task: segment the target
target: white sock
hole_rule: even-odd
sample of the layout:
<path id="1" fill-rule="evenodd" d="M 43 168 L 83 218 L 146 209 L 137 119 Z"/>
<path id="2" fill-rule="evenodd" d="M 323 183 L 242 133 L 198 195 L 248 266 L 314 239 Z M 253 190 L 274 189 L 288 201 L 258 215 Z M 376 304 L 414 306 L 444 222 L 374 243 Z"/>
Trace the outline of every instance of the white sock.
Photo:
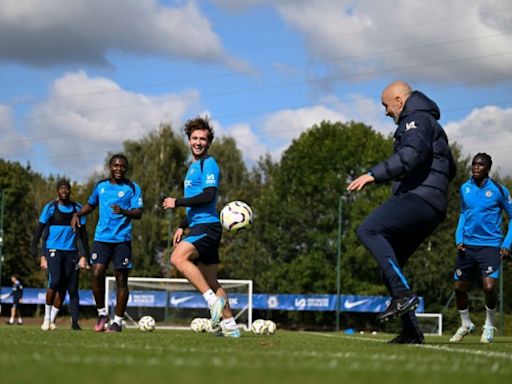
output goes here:
<path id="1" fill-rule="evenodd" d="M 232 316 L 231 318 L 225 319 L 222 322 L 222 328 L 230 329 L 237 329 L 238 327 L 234 318 Z"/>
<path id="2" fill-rule="evenodd" d="M 491 309 L 486 306 L 486 318 L 485 325 L 490 326 L 494 326 L 495 323 L 496 309 Z"/>
<path id="3" fill-rule="evenodd" d="M 101 308 L 98 308 L 97 311 L 99 316 L 107 316 L 107 311 L 105 307 Z"/>
<path id="4" fill-rule="evenodd" d="M 217 297 L 211 288 L 204 293 L 203 294 L 202 293 L 203 297 L 208 304 L 208 306 L 211 306 L 216 302 L 217 298 Z"/>
<path id="5" fill-rule="evenodd" d="M 463 310 L 459 310 L 460 318 L 461 318 L 462 326 L 464 326 L 468 328 L 471 326 L 472 322 L 470 318 L 469 309 L 468 307 L 467 309 Z"/>
<path id="6" fill-rule="evenodd" d="M 122 324 L 123 317 L 122 317 L 115 315 L 114 319 L 113 321 L 119 325 L 123 325 Z"/>
<path id="7" fill-rule="evenodd" d="M 45 304 L 45 311 L 44 320 L 48 320 L 49 322 L 51 315 L 51 313 L 52 305 L 49 305 Z"/>
<path id="8" fill-rule="evenodd" d="M 57 316 L 60 309 L 55 307 L 56 306 L 52 306 L 51 309 L 50 322 L 53 323 L 55 322 Z"/>

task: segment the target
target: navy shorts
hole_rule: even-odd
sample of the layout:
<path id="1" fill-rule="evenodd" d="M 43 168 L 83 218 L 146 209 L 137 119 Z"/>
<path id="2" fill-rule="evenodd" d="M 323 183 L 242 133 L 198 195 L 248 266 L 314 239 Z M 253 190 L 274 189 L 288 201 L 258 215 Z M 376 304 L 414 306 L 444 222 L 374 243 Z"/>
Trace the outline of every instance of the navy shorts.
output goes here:
<path id="1" fill-rule="evenodd" d="M 55 290 L 58 289 L 65 289 L 74 272 L 78 269 L 78 256 L 77 251 L 68 251 L 52 249 L 47 249 L 46 253 L 46 257 L 48 265 L 48 288 Z"/>
<path id="2" fill-rule="evenodd" d="M 476 246 L 465 246 L 465 251 L 459 251 L 456 260 L 455 267 L 454 280 L 459 281 L 469 281 L 478 277 L 482 278 L 487 277 L 495 279 L 499 279 L 499 270 L 501 261 L 500 248 L 496 247 Z"/>
<path id="3" fill-rule="evenodd" d="M 186 237 L 182 241 L 188 242 L 194 245 L 199 255 L 198 261 L 207 265 L 218 264 L 220 261 L 218 251 L 222 234 L 222 225 L 218 222 L 216 223 L 209 223 L 197 224 L 190 228 L 190 231 Z"/>
<path id="4" fill-rule="evenodd" d="M 131 270 L 133 266 L 132 262 L 131 241 L 124 242 L 112 243 L 94 241 L 91 250 L 90 264 L 100 264 L 108 266 L 111 261 L 114 270 Z"/>

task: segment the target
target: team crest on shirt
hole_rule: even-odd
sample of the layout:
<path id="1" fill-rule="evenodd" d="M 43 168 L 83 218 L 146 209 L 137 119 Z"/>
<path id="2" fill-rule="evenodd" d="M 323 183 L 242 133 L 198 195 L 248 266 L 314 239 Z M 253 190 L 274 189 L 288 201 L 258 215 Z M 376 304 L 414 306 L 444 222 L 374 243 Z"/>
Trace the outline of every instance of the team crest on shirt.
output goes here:
<path id="1" fill-rule="evenodd" d="M 118 197 L 122 198 L 124 195 L 125 194 L 124 191 L 119 191 L 118 193 Z"/>
<path id="2" fill-rule="evenodd" d="M 100 194 L 103 194 L 105 191 L 105 189 L 103 188 L 100 189 Z"/>
<path id="3" fill-rule="evenodd" d="M 192 185 L 192 181 L 187 179 L 184 182 L 184 186 L 185 188 L 193 186 Z"/>
<path id="4" fill-rule="evenodd" d="M 466 186 L 465 191 L 466 195 L 468 193 L 470 193 L 471 189 L 469 186 Z"/>
<path id="5" fill-rule="evenodd" d="M 489 198 L 492 197 L 493 194 L 491 190 L 490 192 L 489 190 L 485 192 L 485 196 Z"/>

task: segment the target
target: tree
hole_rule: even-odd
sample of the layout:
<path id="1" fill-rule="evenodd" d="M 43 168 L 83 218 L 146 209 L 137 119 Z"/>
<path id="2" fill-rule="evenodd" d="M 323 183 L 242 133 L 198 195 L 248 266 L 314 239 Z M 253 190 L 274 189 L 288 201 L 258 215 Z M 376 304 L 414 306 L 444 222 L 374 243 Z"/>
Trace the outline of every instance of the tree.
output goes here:
<path id="1" fill-rule="evenodd" d="M 18 274 L 25 285 L 41 285 L 45 279 L 43 272 L 36 272 L 36 264 L 31 255 L 30 247 L 32 236 L 38 213 L 36 203 L 40 190 L 45 189 L 45 181 L 40 175 L 33 172 L 29 165 L 23 167 L 17 162 L 11 162 L 0 159 L 0 190 L 4 191 L 5 200 L 4 207 L 4 238 L 2 270 L 2 282 L 6 282 L 12 274 Z"/>
<path id="2" fill-rule="evenodd" d="M 310 293 L 327 292 L 334 293 L 336 288 L 337 218 L 339 197 L 344 195 L 344 231 L 346 235 L 343 242 L 343 292 L 369 293 L 375 291 L 375 275 L 376 263 L 361 251 L 361 244 L 351 235 L 356 225 L 372 206 L 390 194 L 373 188 L 357 196 L 348 196 L 345 190 L 348 181 L 391 153 L 391 141 L 364 125 L 352 122 L 344 124 L 324 121 L 303 133 L 284 153 L 280 163 L 269 173 L 269 181 L 255 205 L 258 217 L 255 233 L 262 245 L 257 276 L 257 287 L 271 292 Z M 358 281 L 350 277 L 355 270 L 361 272 Z"/>

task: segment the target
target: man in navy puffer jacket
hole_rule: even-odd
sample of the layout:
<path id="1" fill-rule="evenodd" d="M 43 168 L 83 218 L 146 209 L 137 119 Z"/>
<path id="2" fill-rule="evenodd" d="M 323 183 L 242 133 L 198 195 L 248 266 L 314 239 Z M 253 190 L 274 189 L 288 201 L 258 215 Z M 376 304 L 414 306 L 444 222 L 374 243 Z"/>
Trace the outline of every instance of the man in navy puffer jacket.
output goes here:
<path id="1" fill-rule="evenodd" d="M 359 191 L 372 182 L 380 183 L 392 181 L 392 197 L 372 212 L 357 229 L 357 235 L 376 260 L 382 272 L 384 281 L 392 297 L 389 307 L 376 318 L 381 321 L 387 321 L 397 316 L 402 316 L 402 331 L 390 342 L 404 344 L 422 344 L 424 340 L 414 312 L 419 303 L 418 297 L 412 291 L 402 270 L 405 263 L 419 246 L 445 218 L 447 207 L 447 198 L 449 183 L 455 177 L 456 168 L 446 134 L 438 122 L 440 111 L 436 104 L 421 92 L 415 91 L 404 81 L 395 81 L 384 89 L 382 96 L 382 103 L 386 111 L 386 115 L 392 118 L 398 126 L 394 134 L 394 153 L 387 159 L 371 168 L 368 173 L 359 177 L 349 184 L 347 191 Z"/>

